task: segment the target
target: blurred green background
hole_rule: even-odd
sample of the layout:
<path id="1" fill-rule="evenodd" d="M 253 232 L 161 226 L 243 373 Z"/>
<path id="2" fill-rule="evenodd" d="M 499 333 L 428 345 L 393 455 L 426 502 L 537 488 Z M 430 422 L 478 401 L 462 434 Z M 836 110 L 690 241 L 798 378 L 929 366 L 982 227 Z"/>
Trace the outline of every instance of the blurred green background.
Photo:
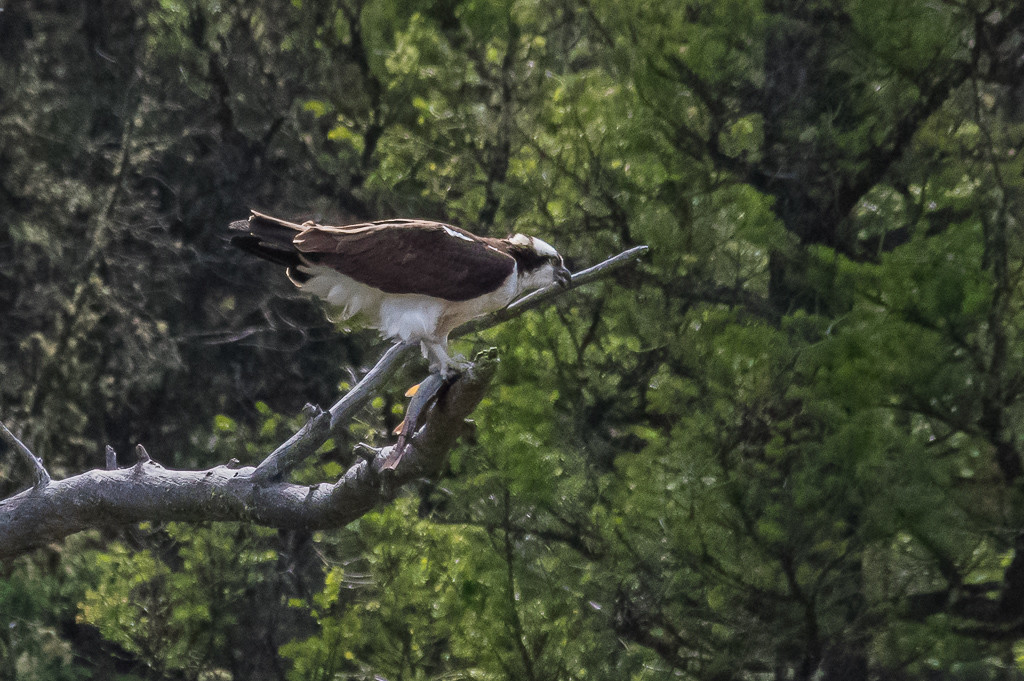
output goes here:
<path id="1" fill-rule="evenodd" d="M 402 217 L 441 219 L 495 237 L 519 230 L 555 243 L 577 270 L 639 243 L 652 248 L 643 263 L 507 324 L 456 343 L 456 352 L 497 345 L 501 372 L 476 415 L 478 435 L 455 450 L 444 478 L 407 488 L 395 502 L 338 531 L 305 535 L 234 524 L 97 529 L 0 566 L 0 679 L 372 680 L 990 680 L 1024 678 L 1024 499 L 1022 485 L 1024 110 L 1024 6 L 1017 0 L 248 0 L 36 0 L 3 4 L 0 28 L 0 415 L 60 477 L 102 466 L 105 443 L 126 456 L 139 441 L 167 467 L 211 467 L 235 457 L 251 465 L 296 428 L 304 402 L 330 405 L 386 347 L 372 332 L 340 333 L 272 267 L 231 250 L 224 229 L 252 209 L 331 222 Z M 424 374 L 415 363 L 297 477 L 302 481 L 333 480 L 350 464 L 355 441 L 384 444 L 403 411 L 402 390 Z M 0 460 L 0 497 L 25 488 L 27 466 L 7 451 Z"/>

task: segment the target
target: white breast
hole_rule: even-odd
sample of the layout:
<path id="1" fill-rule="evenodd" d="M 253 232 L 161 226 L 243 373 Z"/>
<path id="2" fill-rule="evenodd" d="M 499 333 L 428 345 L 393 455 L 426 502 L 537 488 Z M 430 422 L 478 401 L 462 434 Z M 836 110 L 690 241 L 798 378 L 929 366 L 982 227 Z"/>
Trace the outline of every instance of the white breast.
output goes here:
<path id="1" fill-rule="evenodd" d="M 513 300 L 517 293 L 515 270 L 494 292 L 465 301 L 454 302 L 419 294 L 389 294 L 361 283 L 330 268 L 319 266 L 304 268 L 312 277 L 302 285 L 303 290 L 324 300 L 335 309 L 335 316 L 340 320 L 354 319 L 362 325 L 380 330 L 384 336 L 404 340 L 443 340 L 452 329 L 476 317 L 504 307 Z"/>

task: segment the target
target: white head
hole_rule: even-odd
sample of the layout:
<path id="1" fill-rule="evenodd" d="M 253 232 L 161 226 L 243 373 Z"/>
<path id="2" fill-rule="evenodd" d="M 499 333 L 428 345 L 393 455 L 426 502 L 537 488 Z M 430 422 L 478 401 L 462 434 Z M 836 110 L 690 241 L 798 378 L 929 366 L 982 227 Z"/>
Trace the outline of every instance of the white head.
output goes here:
<path id="1" fill-rule="evenodd" d="M 535 237 L 515 233 L 507 239 L 510 254 L 517 260 L 519 276 L 517 295 L 528 291 L 542 288 L 555 284 L 566 286 L 571 282 L 571 274 L 565 266 L 561 255 L 549 244 Z"/>

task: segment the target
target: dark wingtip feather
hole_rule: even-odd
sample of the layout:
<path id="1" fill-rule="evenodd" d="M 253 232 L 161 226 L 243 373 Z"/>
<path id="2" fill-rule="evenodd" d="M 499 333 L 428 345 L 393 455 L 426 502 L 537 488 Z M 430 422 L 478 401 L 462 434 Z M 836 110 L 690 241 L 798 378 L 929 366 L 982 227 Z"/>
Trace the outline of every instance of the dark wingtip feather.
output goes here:
<path id="1" fill-rule="evenodd" d="M 292 242 L 295 236 L 303 229 L 302 225 L 276 218 L 253 211 L 247 222 L 246 228 L 249 233 L 268 243 L 287 248 L 293 248 Z"/>
<path id="2" fill-rule="evenodd" d="M 294 249 L 284 249 L 264 242 L 258 236 L 251 235 L 233 236 L 230 241 L 232 245 L 242 250 L 274 263 L 290 268 L 297 267 L 301 262 L 299 255 Z"/>

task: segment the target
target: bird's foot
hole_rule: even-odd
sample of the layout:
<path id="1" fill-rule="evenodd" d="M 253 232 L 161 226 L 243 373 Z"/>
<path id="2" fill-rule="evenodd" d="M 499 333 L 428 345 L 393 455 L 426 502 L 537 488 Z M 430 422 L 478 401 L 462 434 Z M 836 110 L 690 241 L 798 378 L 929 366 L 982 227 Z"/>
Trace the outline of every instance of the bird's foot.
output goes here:
<path id="1" fill-rule="evenodd" d="M 429 370 L 431 374 L 439 374 L 446 382 L 450 382 L 459 377 L 473 366 L 473 363 L 460 354 L 453 357 L 449 357 L 443 362 L 430 363 Z"/>

